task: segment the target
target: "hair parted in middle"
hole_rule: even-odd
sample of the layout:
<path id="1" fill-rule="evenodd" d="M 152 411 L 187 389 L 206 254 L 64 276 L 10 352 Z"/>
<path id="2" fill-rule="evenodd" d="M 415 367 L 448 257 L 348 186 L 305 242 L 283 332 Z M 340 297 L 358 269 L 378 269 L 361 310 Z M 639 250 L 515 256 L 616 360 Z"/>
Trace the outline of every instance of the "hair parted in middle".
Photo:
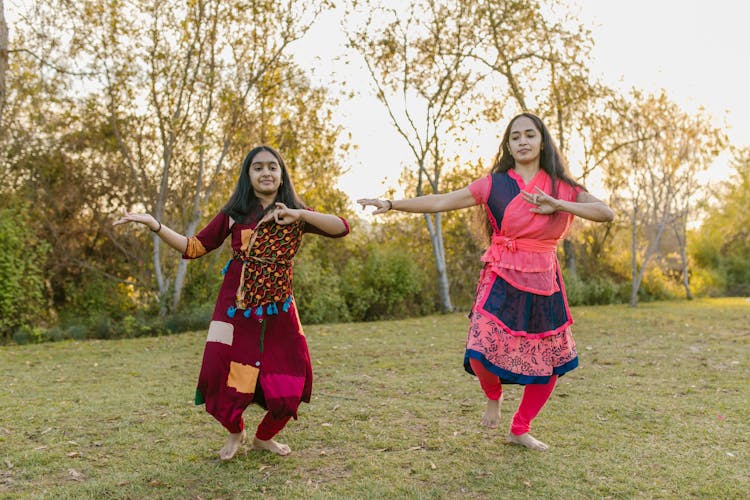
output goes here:
<path id="1" fill-rule="evenodd" d="M 245 222 L 251 211 L 260 205 L 260 201 L 253 190 L 250 179 L 249 170 L 255 156 L 260 152 L 265 151 L 273 155 L 281 168 L 281 183 L 273 203 L 264 209 L 263 214 L 273 209 L 276 202 L 284 203 L 289 208 L 298 209 L 307 208 L 295 191 L 285 163 L 280 153 L 270 146 L 262 145 L 252 149 L 246 156 L 243 162 L 236 188 L 226 205 L 222 208 L 222 212 L 239 222 Z"/>
<path id="2" fill-rule="evenodd" d="M 501 173 L 506 172 L 515 166 L 515 161 L 511 154 L 509 146 L 510 133 L 514 122 L 521 117 L 529 118 L 534 124 L 542 138 L 540 156 L 540 167 L 552 178 L 552 196 L 557 196 L 557 180 L 563 181 L 572 186 L 583 187 L 573 179 L 568 169 L 567 163 L 557 147 L 548 129 L 539 117 L 529 112 L 524 112 L 512 117 L 503 135 L 500 147 L 490 173 Z"/>

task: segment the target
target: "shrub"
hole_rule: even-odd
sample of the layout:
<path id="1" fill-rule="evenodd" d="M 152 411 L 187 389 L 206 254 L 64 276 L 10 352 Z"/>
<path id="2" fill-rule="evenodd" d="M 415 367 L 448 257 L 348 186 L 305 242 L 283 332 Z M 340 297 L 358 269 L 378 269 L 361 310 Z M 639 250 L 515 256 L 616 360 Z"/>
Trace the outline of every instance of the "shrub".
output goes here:
<path id="1" fill-rule="evenodd" d="M 14 339 L 23 339 L 27 342 L 34 339 L 29 337 L 31 326 L 46 318 L 48 310 L 45 291 L 45 274 L 47 256 L 50 248 L 46 242 L 36 237 L 30 227 L 27 214 L 23 210 L 7 209 L 0 209 L 0 340 L 7 339 L 12 335 Z"/>
<path id="2" fill-rule="evenodd" d="M 296 263 L 294 269 L 294 297 L 297 302 L 301 321 L 308 324 L 317 324 L 350 321 L 349 309 L 342 293 L 341 279 L 335 270 L 321 266 L 319 262 L 302 256 Z"/>
<path id="3" fill-rule="evenodd" d="M 370 321 L 389 318 L 400 318 L 422 314 L 425 310 L 425 297 L 433 297 L 428 291 L 426 280 L 419 266 L 405 253 L 396 249 L 387 249 L 383 250 L 378 247 L 372 247 L 363 259 L 351 258 L 343 274 L 347 277 L 343 284 L 344 294 L 352 319 L 356 321 Z"/>

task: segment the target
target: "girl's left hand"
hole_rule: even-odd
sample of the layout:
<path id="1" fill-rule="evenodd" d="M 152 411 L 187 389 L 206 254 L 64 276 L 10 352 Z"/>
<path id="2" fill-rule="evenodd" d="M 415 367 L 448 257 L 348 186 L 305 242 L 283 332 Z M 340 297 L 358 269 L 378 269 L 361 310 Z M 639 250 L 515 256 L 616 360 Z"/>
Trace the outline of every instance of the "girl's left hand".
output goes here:
<path id="1" fill-rule="evenodd" d="M 298 209 L 290 209 L 284 204 L 280 202 L 275 202 L 275 208 L 273 214 L 275 222 L 281 225 L 286 225 L 291 224 L 300 220 L 302 211 Z"/>
<path id="2" fill-rule="evenodd" d="M 534 206 L 530 211 L 536 213 L 548 215 L 557 211 L 557 200 L 543 191 L 537 186 L 534 194 L 523 191 L 521 193 L 525 201 Z"/>

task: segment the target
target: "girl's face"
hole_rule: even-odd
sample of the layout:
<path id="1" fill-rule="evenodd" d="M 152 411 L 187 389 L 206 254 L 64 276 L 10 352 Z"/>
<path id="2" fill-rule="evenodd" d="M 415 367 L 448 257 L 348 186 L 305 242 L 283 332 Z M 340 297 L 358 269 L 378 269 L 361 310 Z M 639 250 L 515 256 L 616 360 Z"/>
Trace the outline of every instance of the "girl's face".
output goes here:
<path id="1" fill-rule="evenodd" d="M 274 155 L 267 151 L 261 151 L 253 157 L 249 170 L 249 175 L 251 184 L 256 196 L 261 197 L 275 196 L 282 182 L 282 169 Z"/>
<path id="2" fill-rule="evenodd" d="M 542 144 L 542 137 L 541 133 L 531 119 L 525 116 L 521 116 L 514 121 L 511 127 L 508 141 L 508 145 L 512 156 L 517 164 L 528 164 L 539 163 Z"/>

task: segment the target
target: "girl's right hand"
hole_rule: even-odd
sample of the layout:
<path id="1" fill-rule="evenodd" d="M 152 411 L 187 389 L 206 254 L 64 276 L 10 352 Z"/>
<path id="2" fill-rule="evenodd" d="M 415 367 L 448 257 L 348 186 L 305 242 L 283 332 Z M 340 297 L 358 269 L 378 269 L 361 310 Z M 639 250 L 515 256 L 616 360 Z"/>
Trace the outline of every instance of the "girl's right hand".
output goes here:
<path id="1" fill-rule="evenodd" d="M 356 202 L 362 206 L 362 210 L 368 206 L 372 206 L 377 208 L 373 211 L 373 215 L 377 214 L 381 214 L 387 212 L 392 209 L 392 202 L 387 200 L 373 199 L 358 199 Z"/>

